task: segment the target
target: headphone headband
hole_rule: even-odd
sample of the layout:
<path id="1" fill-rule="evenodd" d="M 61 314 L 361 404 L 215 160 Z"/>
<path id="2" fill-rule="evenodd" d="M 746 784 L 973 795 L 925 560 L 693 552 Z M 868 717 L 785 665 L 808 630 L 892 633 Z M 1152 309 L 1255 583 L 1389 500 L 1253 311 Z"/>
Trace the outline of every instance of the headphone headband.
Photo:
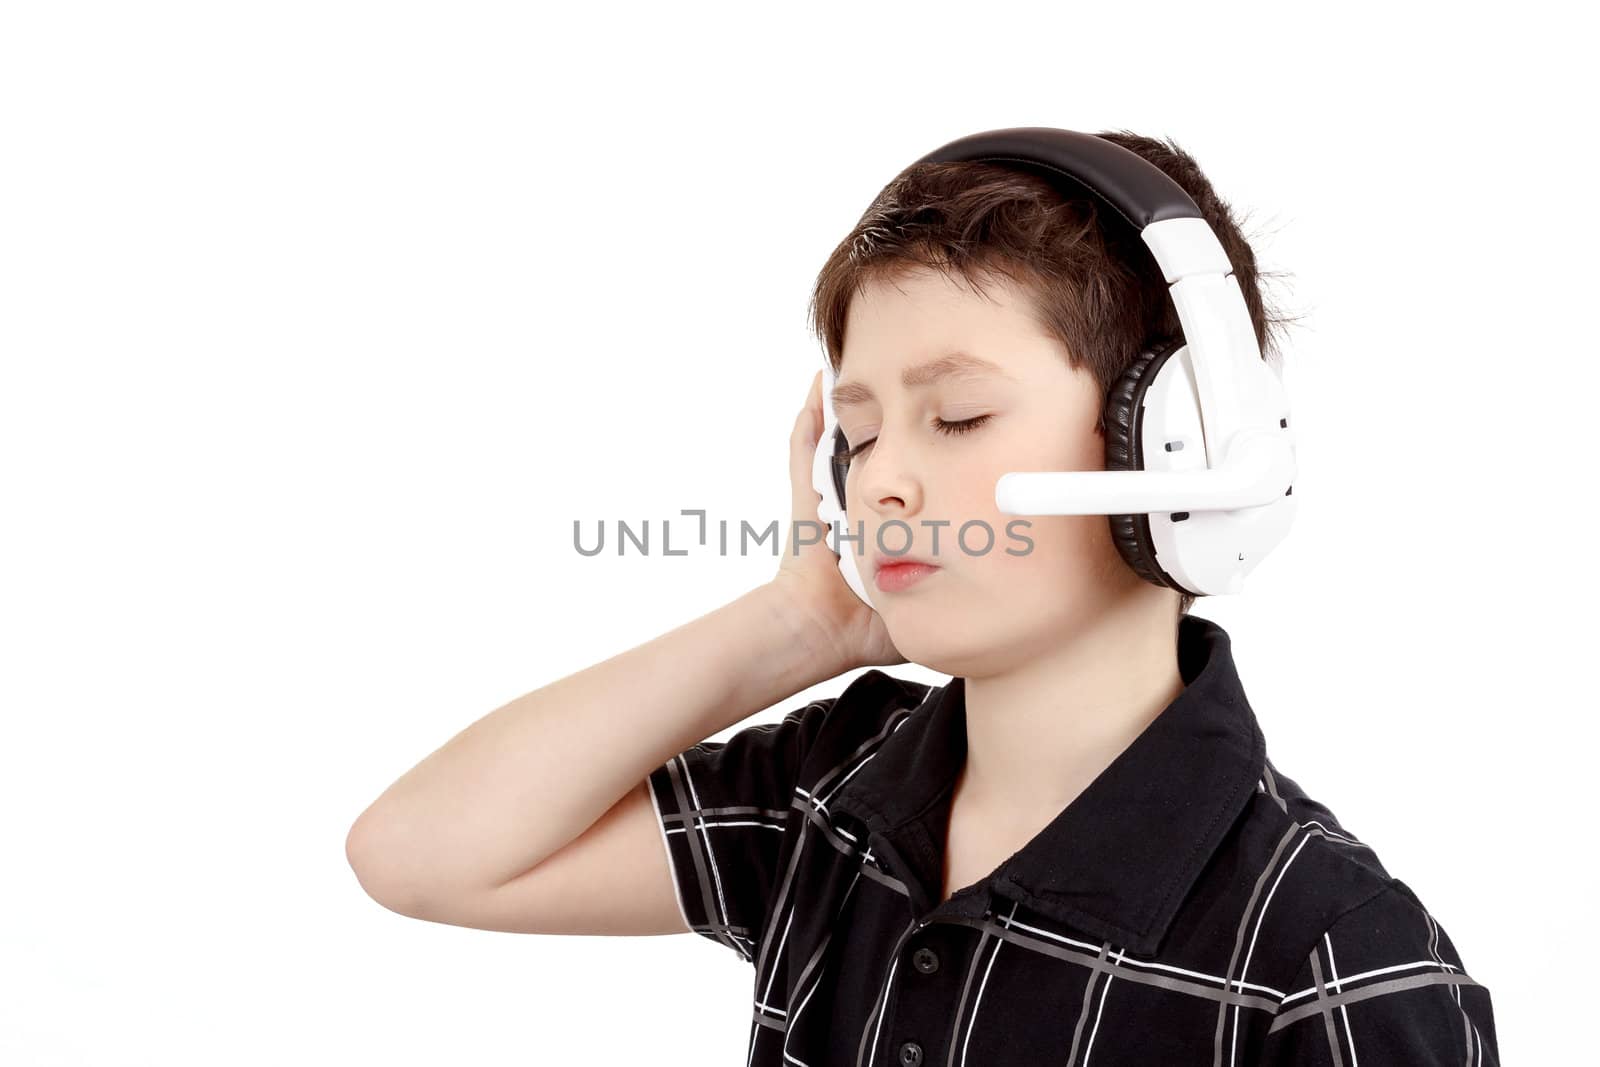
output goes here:
<path id="1" fill-rule="evenodd" d="M 1182 218 L 1204 218 L 1203 214 L 1188 193 L 1161 169 L 1134 152 L 1101 137 L 1076 131 L 1043 127 L 1018 127 L 972 134 L 953 141 L 919 159 L 916 163 L 971 162 L 1006 164 L 1048 173 L 1041 176 L 1072 180 L 1141 231 L 1152 223 Z"/>

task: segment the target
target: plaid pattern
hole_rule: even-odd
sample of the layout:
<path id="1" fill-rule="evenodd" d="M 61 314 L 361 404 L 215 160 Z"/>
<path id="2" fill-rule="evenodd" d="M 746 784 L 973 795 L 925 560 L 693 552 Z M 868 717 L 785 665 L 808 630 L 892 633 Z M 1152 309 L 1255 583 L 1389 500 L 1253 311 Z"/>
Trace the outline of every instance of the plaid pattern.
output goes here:
<path id="1" fill-rule="evenodd" d="M 985 878 L 938 901 L 952 790 L 966 755 L 964 679 L 935 688 L 870 669 L 834 698 L 817 700 L 718 742 L 700 742 L 650 772 L 649 783 L 685 926 L 752 964 L 754 975 L 748 1067 L 1092 1065 L 1496 1065 L 1499 1058 L 1489 990 L 1470 976 L 1453 942 L 1408 886 L 1387 872 L 1375 853 L 1272 763 L 1234 667 L 1227 633 L 1213 622 L 1190 614 L 1180 621 L 1178 654 L 1185 690 L 1055 820 Z"/>

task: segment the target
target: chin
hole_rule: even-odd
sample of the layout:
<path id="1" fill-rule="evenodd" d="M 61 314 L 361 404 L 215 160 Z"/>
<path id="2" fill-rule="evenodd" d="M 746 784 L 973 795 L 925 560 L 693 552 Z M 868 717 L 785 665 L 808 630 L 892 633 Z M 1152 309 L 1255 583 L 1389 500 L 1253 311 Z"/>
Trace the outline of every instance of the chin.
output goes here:
<path id="1" fill-rule="evenodd" d="M 962 611 L 952 617 L 944 613 L 906 606 L 898 617 L 885 616 L 885 621 L 895 647 L 909 661 L 950 676 L 981 676 L 1007 658 L 1005 633 Z"/>

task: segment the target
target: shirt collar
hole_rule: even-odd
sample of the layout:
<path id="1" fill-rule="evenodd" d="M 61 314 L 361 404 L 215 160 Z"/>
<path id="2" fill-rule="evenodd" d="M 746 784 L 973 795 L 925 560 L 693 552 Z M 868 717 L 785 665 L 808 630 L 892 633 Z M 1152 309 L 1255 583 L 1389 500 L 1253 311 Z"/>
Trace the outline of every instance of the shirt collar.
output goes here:
<path id="1" fill-rule="evenodd" d="M 1212 620 L 1184 614 L 1178 626 L 1178 667 L 1186 688 L 1051 823 L 981 882 L 938 906 L 939 913 L 972 914 L 990 904 L 989 895 L 1005 898 L 1143 955 L 1154 954 L 1189 889 L 1250 798 L 1265 765 L 1265 742 L 1237 675 L 1228 634 Z M 852 812 L 867 825 L 879 854 L 900 865 L 919 915 L 936 910 L 953 788 L 966 756 L 964 678 L 956 677 L 943 687 L 933 688 L 829 803 L 831 810 Z"/>

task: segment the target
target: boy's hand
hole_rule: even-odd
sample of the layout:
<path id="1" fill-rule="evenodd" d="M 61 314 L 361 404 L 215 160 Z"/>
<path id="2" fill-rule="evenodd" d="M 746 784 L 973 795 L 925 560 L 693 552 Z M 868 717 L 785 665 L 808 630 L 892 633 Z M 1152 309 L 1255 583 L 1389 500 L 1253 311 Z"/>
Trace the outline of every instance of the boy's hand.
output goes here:
<path id="1" fill-rule="evenodd" d="M 782 560 L 772 584 L 784 594 L 793 608 L 819 630 L 821 639 L 831 643 L 848 670 L 858 666 L 898 664 L 908 662 L 894 646 L 880 615 L 861 601 L 849 587 L 839 569 L 839 558 L 830 547 L 832 531 L 824 529 L 818 516 L 819 498 L 812 484 L 812 467 L 816 447 L 825 426 L 821 393 L 822 371 L 817 372 L 806 401 L 795 421 L 790 440 L 791 522 L 787 531 Z M 822 539 L 802 546 L 796 556 L 794 545 L 797 529 L 811 539 L 820 531 Z M 846 542 L 839 546 L 845 551 L 856 551 L 859 546 Z M 858 565 L 866 562 L 858 555 Z"/>

